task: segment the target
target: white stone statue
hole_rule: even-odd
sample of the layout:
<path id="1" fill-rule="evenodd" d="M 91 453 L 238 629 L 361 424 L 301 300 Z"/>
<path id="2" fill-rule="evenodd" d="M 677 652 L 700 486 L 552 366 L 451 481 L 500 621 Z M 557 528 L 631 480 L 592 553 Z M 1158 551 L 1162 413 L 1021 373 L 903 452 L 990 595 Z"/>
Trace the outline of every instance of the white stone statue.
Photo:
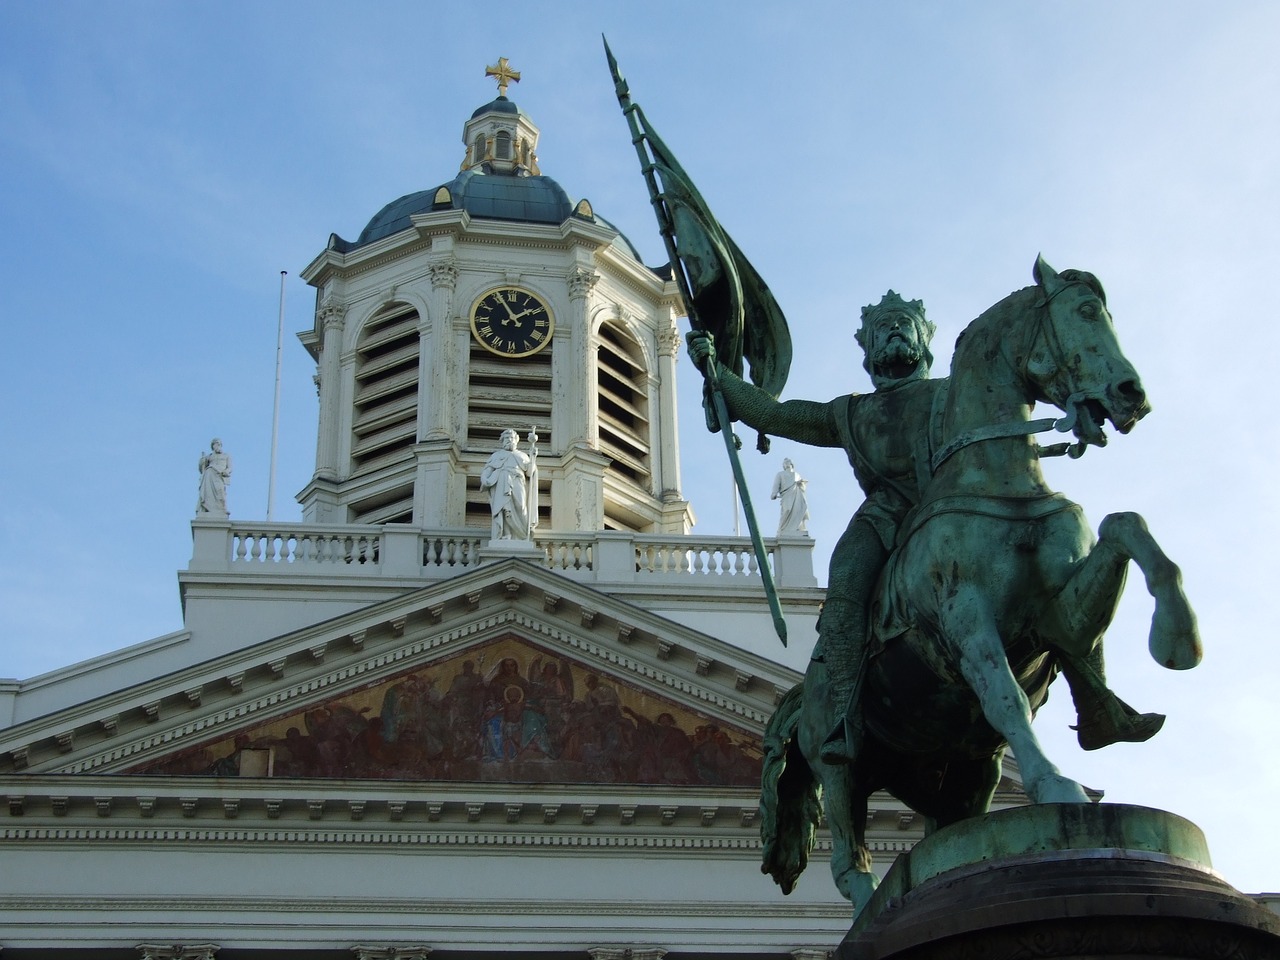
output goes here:
<path id="1" fill-rule="evenodd" d="M 501 435 L 502 448 L 494 452 L 482 470 L 480 482 L 481 489 L 489 491 L 492 519 L 491 540 L 531 540 L 538 521 L 537 454 L 538 435 L 532 428 L 528 436 L 529 454 L 518 451 L 518 433 L 513 429 L 506 429 Z"/>
<path id="2" fill-rule="evenodd" d="M 807 523 L 809 516 L 807 501 L 807 481 L 796 472 L 792 461 L 788 458 L 784 458 L 781 471 L 776 475 L 772 488 L 771 499 L 780 500 L 780 516 L 778 530 L 778 537 L 786 536 L 807 535 Z"/>
<path id="3" fill-rule="evenodd" d="M 213 438 L 210 445 L 211 452 L 201 454 L 198 469 L 201 477 L 196 515 L 210 515 L 215 517 L 224 518 L 228 516 L 226 490 L 232 471 L 232 461 L 230 456 L 224 452 L 220 438 Z"/>

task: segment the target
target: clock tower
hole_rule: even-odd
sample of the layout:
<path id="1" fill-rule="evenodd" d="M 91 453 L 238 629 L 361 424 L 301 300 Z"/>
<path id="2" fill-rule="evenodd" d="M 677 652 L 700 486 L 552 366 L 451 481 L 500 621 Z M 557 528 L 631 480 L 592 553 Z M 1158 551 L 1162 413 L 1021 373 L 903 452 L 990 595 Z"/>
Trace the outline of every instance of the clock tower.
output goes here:
<path id="1" fill-rule="evenodd" d="M 315 474 L 299 497 L 308 522 L 361 524 L 404 523 L 431 529 L 488 528 L 490 507 L 478 484 L 481 470 L 505 429 L 539 433 L 540 533 L 608 530 L 684 534 L 694 522 L 690 506 L 681 496 L 675 406 L 678 294 L 666 271 L 647 268 L 630 242 L 584 199 L 574 200 L 537 166 L 538 127 L 505 93 L 520 77 L 504 58 L 485 72 L 498 80 L 499 96 L 476 110 L 463 126 L 461 170 L 450 181 L 394 200 L 376 214 L 353 242 L 335 235 L 302 274 L 316 290 L 315 326 L 301 338 L 317 364 L 320 417 Z"/>

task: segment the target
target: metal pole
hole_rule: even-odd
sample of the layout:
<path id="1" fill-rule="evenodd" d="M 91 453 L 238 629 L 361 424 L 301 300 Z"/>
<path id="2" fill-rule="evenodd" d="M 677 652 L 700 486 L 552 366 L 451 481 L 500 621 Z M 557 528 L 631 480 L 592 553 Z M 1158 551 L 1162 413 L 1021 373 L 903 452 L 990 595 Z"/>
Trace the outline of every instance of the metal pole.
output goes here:
<path id="1" fill-rule="evenodd" d="M 273 513 L 277 460 L 279 423 L 281 396 L 282 351 L 283 347 L 284 327 L 285 281 L 287 271 L 281 270 L 280 275 L 280 284 L 277 347 L 276 352 L 273 415 L 269 467 L 269 477 L 266 520 L 270 523 L 273 519 Z"/>

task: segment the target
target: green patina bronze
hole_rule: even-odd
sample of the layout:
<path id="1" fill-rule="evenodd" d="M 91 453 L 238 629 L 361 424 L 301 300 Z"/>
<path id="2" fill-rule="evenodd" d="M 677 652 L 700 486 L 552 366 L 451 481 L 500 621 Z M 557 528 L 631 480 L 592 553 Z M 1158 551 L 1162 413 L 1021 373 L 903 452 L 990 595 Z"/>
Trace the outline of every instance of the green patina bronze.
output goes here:
<path id="1" fill-rule="evenodd" d="M 762 815 L 765 869 L 788 893 L 806 864 L 822 804 L 835 841 L 831 867 L 837 887 L 861 909 L 877 886 L 864 840 L 868 796 L 885 788 L 927 819 L 930 830 L 988 811 L 1006 747 L 1017 757 L 1027 792 L 1035 803 L 1088 803 L 1083 787 L 1061 774 L 1041 749 L 1030 722 L 1059 671 L 1067 678 L 1080 715 L 1079 738 L 1085 749 L 1150 738 L 1164 719 L 1158 714 L 1137 714 L 1105 687 L 1101 639 L 1113 616 L 1130 559 L 1141 568 L 1156 605 L 1148 644 L 1155 660 L 1170 669 L 1190 669 L 1202 656 L 1194 615 L 1180 585 L 1180 574 L 1133 512 L 1105 517 L 1096 542 L 1079 507 L 1048 488 L 1039 458 L 1105 444 L 1104 421 L 1126 434 L 1150 409 L 1136 372 L 1119 347 L 1100 283 L 1084 271 L 1056 272 L 1038 258 L 1034 285 L 1011 294 L 977 318 L 959 338 L 949 379 L 928 379 L 930 325 L 921 305 L 893 294 L 865 309 L 859 337 L 876 391 L 823 403 L 777 400 L 724 370 L 717 372 L 731 414 L 758 429 L 806 443 L 844 448 L 867 498 L 835 548 L 817 645 L 804 681 L 784 698 L 766 730 Z M 1075 443 L 1038 447 L 1034 435 L 1055 428 L 1073 434 Z M 706 335 L 692 335 L 689 351 L 699 365 L 712 363 Z M 1031 420 L 1035 402 L 1047 402 L 1066 412 L 1059 420 Z"/>

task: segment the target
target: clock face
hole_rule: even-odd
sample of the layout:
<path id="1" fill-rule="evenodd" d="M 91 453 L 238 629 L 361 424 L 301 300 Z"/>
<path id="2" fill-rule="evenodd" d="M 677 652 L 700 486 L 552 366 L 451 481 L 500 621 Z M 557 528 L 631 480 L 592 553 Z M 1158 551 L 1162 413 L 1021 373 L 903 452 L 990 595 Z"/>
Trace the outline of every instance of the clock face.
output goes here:
<path id="1" fill-rule="evenodd" d="M 550 310 L 535 294 L 518 287 L 500 287 L 483 294 L 473 305 L 470 322 L 476 339 L 491 352 L 509 358 L 517 358 L 529 356 L 544 348 L 549 341 L 554 328 L 554 320 Z"/>

